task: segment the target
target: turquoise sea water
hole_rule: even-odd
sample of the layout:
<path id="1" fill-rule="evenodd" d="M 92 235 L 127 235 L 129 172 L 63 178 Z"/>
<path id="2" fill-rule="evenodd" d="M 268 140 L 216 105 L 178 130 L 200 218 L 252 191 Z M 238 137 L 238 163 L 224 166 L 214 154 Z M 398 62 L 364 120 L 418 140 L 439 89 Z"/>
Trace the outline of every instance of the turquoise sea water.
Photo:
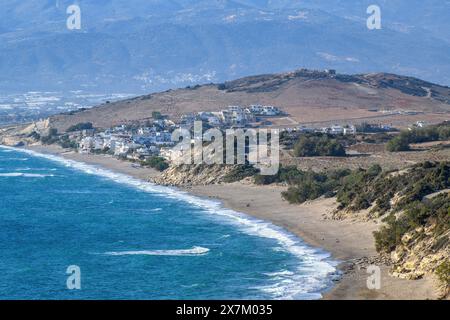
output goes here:
<path id="1" fill-rule="evenodd" d="M 317 299 L 324 290 L 330 286 L 336 273 L 335 264 L 326 253 L 307 246 L 299 239 L 273 225 L 224 208 L 218 203 L 194 197 L 176 190 L 147 183 L 103 169 L 53 156 L 44 156 L 32 152 L 0 147 L 0 299 Z M 68 266 L 77 265 L 81 271 L 81 290 L 69 290 L 66 285 Z"/>

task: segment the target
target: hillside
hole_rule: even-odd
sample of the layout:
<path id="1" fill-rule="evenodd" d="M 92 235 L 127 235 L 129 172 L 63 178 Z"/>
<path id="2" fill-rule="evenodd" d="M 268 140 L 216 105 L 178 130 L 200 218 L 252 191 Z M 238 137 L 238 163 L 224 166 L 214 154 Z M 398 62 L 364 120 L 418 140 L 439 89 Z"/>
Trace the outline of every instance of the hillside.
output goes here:
<path id="1" fill-rule="evenodd" d="M 285 126 L 311 123 L 367 120 L 399 124 L 426 119 L 431 122 L 450 119 L 450 88 L 430 83 L 414 78 L 382 73 L 376 74 L 349 75 L 335 74 L 323 71 L 311 71 L 303 69 L 292 72 L 248 77 L 218 85 L 212 84 L 167 91 L 138 97 L 114 103 L 105 104 L 91 109 L 72 114 L 64 114 L 53 116 L 50 120 L 51 126 L 62 132 L 72 125 L 83 122 L 93 122 L 94 126 L 106 128 L 116 124 L 151 118 L 153 111 L 159 111 L 175 119 L 179 119 L 184 114 L 201 111 L 217 111 L 231 105 L 269 104 L 281 107 L 289 116 L 270 120 L 276 125 Z M 387 115 L 381 110 L 399 110 L 424 112 L 424 114 L 412 115 Z"/>

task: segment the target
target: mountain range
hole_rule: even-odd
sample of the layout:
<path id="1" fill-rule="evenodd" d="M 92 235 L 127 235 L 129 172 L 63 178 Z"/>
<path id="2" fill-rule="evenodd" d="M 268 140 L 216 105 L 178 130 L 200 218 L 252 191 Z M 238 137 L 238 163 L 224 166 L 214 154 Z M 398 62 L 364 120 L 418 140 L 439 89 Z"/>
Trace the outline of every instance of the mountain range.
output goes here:
<path id="1" fill-rule="evenodd" d="M 378 0 L 382 15 L 382 30 L 369 30 L 366 25 L 367 8 L 374 0 L 128 0 L 2 0 L 0 11 L 0 91 L 41 90 L 71 90 L 149 92 L 201 83 L 220 82 L 254 74 L 282 72 L 305 67 L 317 69 L 331 68 L 346 73 L 385 72 L 417 77 L 441 84 L 450 84 L 450 0 L 398 0 L 394 1 Z M 67 7 L 75 2 L 81 9 L 81 30 L 66 29 Z"/>

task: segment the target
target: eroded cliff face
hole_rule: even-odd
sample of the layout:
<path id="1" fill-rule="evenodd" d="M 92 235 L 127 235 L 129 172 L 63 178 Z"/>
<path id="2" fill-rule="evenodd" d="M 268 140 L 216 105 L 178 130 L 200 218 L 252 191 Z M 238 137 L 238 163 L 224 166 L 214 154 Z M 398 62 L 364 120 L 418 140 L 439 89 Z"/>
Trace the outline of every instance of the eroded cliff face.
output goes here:
<path id="1" fill-rule="evenodd" d="M 48 119 L 45 120 L 34 122 L 30 124 L 21 125 L 13 126 L 8 126 L 0 129 L 0 144 L 7 146 L 21 146 L 33 144 L 37 142 L 36 139 L 31 136 L 34 132 L 44 137 L 49 132 L 50 128 L 50 123 Z"/>
<path id="2" fill-rule="evenodd" d="M 153 179 L 154 182 L 162 185 L 175 186 L 184 186 L 201 185 L 216 184 L 224 182 L 228 174 L 233 170 L 234 166 L 220 165 L 182 165 L 178 166 L 172 166 L 161 174 L 161 176 Z"/>
<path id="3" fill-rule="evenodd" d="M 449 259 L 450 253 L 449 241 L 450 231 L 440 236 L 434 236 L 434 225 L 426 228 L 421 227 L 412 232 L 408 233 L 401 238 L 402 244 L 397 247 L 391 254 L 391 261 L 394 263 L 393 274 L 402 278 L 415 279 L 422 277 L 426 272 L 434 272 L 440 264 Z"/>
<path id="4" fill-rule="evenodd" d="M 449 261 L 450 257 L 450 231 L 437 235 L 436 232 L 436 223 L 425 227 L 419 227 L 413 231 L 405 234 L 401 239 L 401 244 L 397 246 L 395 250 L 389 255 L 393 266 L 392 271 L 392 275 L 401 278 L 414 280 L 421 278 L 427 274 L 435 274 L 440 266 L 444 263 Z M 440 282 L 440 289 L 442 289 L 442 295 L 447 295 L 449 288 L 444 284 Z"/>

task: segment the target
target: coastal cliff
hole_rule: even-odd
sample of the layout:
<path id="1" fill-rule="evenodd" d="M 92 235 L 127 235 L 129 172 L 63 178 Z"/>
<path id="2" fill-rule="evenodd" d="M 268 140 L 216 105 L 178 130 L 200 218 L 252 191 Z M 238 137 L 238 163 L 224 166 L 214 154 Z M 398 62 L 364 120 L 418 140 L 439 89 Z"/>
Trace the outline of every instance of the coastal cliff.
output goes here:
<path id="1" fill-rule="evenodd" d="M 326 219 L 343 221 L 348 220 L 358 222 L 375 222 L 379 226 L 374 233 L 374 243 L 381 258 L 376 261 L 384 261 L 389 267 L 391 276 L 402 279 L 415 280 L 425 277 L 435 278 L 441 297 L 447 296 L 449 291 L 448 278 L 448 264 L 450 260 L 450 230 L 449 225 L 450 209 L 449 176 L 450 168 L 447 163 L 423 163 L 407 169 L 384 172 L 378 167 L 357 171 L 345 177 L 341 186 L 335 186 L 335 200 L 340 204 L 338 208 L 326 214 Z M 184 187 L 226 184 L 233 176 L 234 181 L 244 180 L 248 185 L 255 185 L 255 177 L 258 178 L 257 173 L 251 173 L 238 166 L 226 166 L 184 165 L 170 168 L 152 181 L 160 184 Z M 285 198 L 294 195 L 292 190 L 283 192 Z M 307 173 L 300 180 L 304 183 L 310 179 Z M 279 181 L 278 185 L 286 190 L 288 184 Z M 285 175 L 292 177 L 296 174 L 292 170 Z M 238 175 L 239 171 L 247 174 Z M 307 190 L 311 192 L 312 185 Z"/>
<path id="2" fill-rule="evenodd" d="M 251 174 L 245 172 L 242 167 L 237 165 L 233 166 L 227 165 L 181 165 L 177 166 L 172 166 L 168 169 L 162 172 L 160 176 L 152 178 L 152 181 L 158 184 L 168 186 L 178 186 L 182 187 L 200 185 L 207 185 L 225 183 L 234 182 L 246 177 Z"/>

